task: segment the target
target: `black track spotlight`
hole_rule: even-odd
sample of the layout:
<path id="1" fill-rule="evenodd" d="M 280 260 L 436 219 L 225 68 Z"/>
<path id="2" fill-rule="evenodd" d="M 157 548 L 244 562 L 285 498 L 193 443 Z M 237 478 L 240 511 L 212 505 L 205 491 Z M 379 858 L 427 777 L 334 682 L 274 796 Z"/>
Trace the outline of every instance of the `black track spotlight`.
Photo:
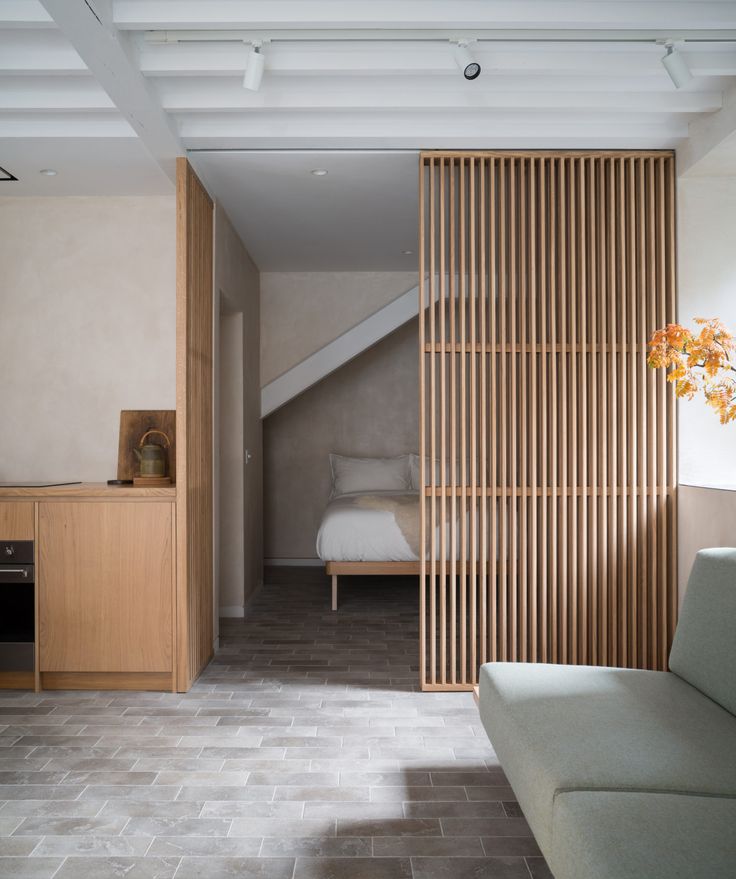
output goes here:
<path id="1" fill-rule="evenodd" d="M 454 44 L 454 56 L 457 65 L 467 80 L 474 80 L 478 78 L 481 72 L 481 66 L 473 56 L 468 48 L 468 42 L 462 41 Z"/>

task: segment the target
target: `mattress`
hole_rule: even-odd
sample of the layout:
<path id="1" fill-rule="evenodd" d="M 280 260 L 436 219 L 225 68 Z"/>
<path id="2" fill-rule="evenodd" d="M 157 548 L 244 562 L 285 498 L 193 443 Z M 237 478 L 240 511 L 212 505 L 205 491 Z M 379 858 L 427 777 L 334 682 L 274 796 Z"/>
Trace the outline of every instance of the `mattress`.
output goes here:
<path id="1" fill-rule="evenodd" d="M 384 492 L 347 494 L 334 499 L 328 504 L 319 529 L 316 548 L 320 559 L 327 561 L 417 561 L 419 545 L 419 492 L 385 491 Z"/>

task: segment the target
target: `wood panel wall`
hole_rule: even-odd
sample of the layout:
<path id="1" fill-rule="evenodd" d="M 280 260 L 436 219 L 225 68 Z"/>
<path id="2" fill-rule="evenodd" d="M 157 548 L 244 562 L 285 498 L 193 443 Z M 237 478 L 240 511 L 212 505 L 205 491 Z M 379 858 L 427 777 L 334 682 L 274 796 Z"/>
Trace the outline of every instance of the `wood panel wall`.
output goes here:
<path id="1" fill-rule="evenodd" d="M 186 159 L 181 157 L 177 162 L 177 395 L 176 415 L 177 433 L 176 465 L 177 473 L 177 622 L 176 627 L 177 689 L 186 690 L 213 656 L 213 237 L 213 203 Z"/>
<path id="2" fill-rule="evenodd" d="M 422 540 L 427 549 L 421 572 L 420 666 L 423 689 L 467 689 L 477 682 L 480 663 L 501 660 L 665 668 L 676 617 L 675 406 L 662 374 L 646 367 L 646 343 L 652 331 L 675 318 L 675 171 L 672 153 L 482 153 L 423 153 L 420 172 L 420 449 L 425 497 L 421 517 Z"/>

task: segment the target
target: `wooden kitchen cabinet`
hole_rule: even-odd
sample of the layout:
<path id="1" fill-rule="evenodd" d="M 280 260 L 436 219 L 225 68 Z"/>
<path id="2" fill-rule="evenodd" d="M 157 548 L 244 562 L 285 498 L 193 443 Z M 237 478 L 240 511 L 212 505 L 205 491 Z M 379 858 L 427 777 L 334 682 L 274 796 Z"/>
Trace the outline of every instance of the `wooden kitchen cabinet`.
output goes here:
<path id="1" fill-rule="evenodd" d="M 101 688 L 172 689 L 175 651 L 174 636 L 175 578 L 174 553 L 174 502 L 148 499 L 144 502 L 69 499 L 38 502 L 38 577 L 41 688 Z"/>

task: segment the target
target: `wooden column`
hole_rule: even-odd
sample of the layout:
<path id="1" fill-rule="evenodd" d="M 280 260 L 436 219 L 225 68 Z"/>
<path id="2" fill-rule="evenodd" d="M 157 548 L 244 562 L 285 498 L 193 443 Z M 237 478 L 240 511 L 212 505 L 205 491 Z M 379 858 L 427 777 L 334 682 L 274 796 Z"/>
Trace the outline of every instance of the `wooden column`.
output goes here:
<path id="1" fill-rule="evenodd" d="M 177 578 L 176 665 L 177 689 L 185 692 L 213 656 L 213 264 L 213 203 L 186 159 L 181 157 L 177 162 L 177 352 L 176 384 L 177 464 Z"/>

